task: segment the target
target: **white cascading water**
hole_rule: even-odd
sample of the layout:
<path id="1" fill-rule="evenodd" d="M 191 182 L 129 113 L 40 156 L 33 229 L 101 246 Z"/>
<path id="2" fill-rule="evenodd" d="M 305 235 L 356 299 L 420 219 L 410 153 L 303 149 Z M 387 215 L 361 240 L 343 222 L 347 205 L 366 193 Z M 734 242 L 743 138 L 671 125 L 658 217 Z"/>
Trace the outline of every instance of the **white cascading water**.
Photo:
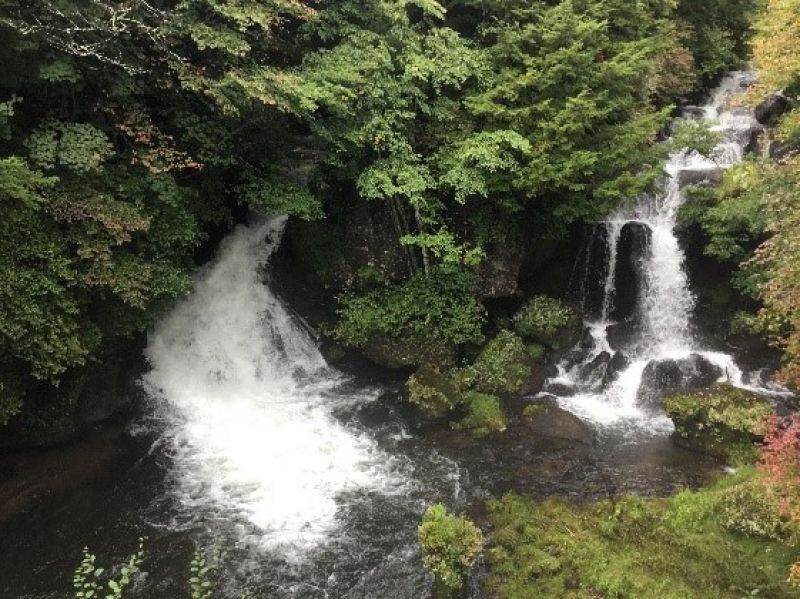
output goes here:
<path id="1" fill-rule="evenodd" d="M 292 561 L 321 543 L 337 523 L 337 496 L 350 490 L 379 488 L 388 491 L 397 483 L 390 471 L 390 458 L 369 438 L 341 424 L 331 413 L 344 402 L 365 402 L 373 397 L 331 393 L 342 377 L 327 367 L 314 342 L 265 283 L 265 265 L 280 241 L 286 218 L 277 218 L 239 227 L 221 244 L 217 258 L 199 274 L 193 292 L 153 329 L 144 354 L 152 368 L 143 378 L 143 384 L 154 403 L 158 419 L 162 420 L 172 459 L 177 498 L 188 514 L 222 514 L 245 527 L 249 538 Z"/>
<path id="2" fill-rule="evenodd" d="M 672 422 L 662 413 L 642 404 L 641 393 L 644 375 L 648 365 L 669 360 L 682 361 L 702 359 L 719 373 L 717 381 L 728 381 L 735 385 L 765 392 L 780 392 L 776 389 L 752 384 L 730 355 L 701 347 L 692 332 L 692 317 L 695 305 L 684 264 L 685 257 L 675 233 L 679 209 L 685 198 L 681 190 L 683 175 L 691 175 L 691 181 L 713 180 L 720 171 L 740 161 L 753 133 L 759 126 L 750 113 L 734 106 L 732 100 L 750 81 L 749 73 L 737 72 L 727 77 L 715 92 L 709 104 L 683 116 L 702 121 L 724 138 L 709 159 L 694 152 L 680 152 L 672 155 L 665 169 L 666 177 L 660 192 L 640 198 L 635 205 L 623 207 L 601 224 L 605 230 L 606 248 L 603 299 L 599 318 L 585 320 L 585 324 L 590 340 L 590 350 L 574 350 L 580 357 L 576 360 L 574 355 L 558 364 L 558 374 L 546 382 L 542 395 L 555 395 L 562 407 L 598 424 L 630 426 L 655 433 L 672 431 Z M 612 357 L 620 348 L 612 348 L 608 334 L 609 328 L 618 324 L 612 319 L 617 281 L 618 246 L 626 224 L 646 228 L 648 239 L 647 248 L 639 263 L 637 329 L 634 336 L 624 344 L 625 366 L 611 378 L 605 376 L 607 362 L 599 369 L 591 369 L 601 356 Z"/>

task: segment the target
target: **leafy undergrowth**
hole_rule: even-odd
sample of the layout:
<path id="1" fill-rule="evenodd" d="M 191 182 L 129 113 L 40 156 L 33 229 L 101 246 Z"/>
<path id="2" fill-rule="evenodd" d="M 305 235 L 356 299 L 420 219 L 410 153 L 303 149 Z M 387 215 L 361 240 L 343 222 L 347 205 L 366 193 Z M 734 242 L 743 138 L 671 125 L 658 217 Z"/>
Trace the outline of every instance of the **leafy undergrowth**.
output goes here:
<path id="1" fill-rule="evenodd" d="M 488 503 L 494 537 L 487 555 L 490 571 L 487 583 L 490 594 L 511 599 L 536 597 L 699 598 L 737 598 L 752 596 L 777 598 L 800 597 L 800 590 L 787 580 L 798 555 L 798 533 L 750 494 L 733 491 L 753 484 L 759 475 L 751 467 L 699 491 L 685 491 L 665 500 L 629 497 L 577 507 L 557 498 L 539 502 L 511 494 Z"/>

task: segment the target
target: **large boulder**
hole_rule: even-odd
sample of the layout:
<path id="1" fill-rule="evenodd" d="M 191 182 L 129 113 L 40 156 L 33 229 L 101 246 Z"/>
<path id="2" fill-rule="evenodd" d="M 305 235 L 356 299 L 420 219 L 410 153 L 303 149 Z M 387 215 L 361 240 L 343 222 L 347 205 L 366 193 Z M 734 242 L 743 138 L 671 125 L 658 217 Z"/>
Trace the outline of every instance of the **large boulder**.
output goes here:
<path id="1" fill-rule="evenodd" d="M 702 389 L 711 385 L 723 374 L 722 370 L 698 354 L 692 354 L 686 358 L 677 360 L 671 359 L 652 361 L 645 367 L 637 395 L 637 402 L 640 406 L 655 409 L 659 409 L 661 397 L 669 393 Z"/>
<path id="2" fill-rule="evenodd" d="M 771 93 L 757 105 L 754 110 L 754 115 L 757 121 L 763 125 L 768 126 L 774 126 L 782 115 L 791 110 L 791 103 L 789 99 L 780 92 Z"/>
<path id="3" fill-rule="evenodd" d="M 593 436 L 591 428 L 575 415 L 558 407 L 550 402 L 537 402 L 526 407 L 523 412 L 523 417 L 530 431 L 536 435 L 576 442 L 586 443 L 590 442 Z"/>
<path id="4" fill-rule="evenodd" d="M 5 427 L 0 427 L 0 449 L 23 449 L 53 446 L 70 442 L 86 433 L 92 425 L 112 418 L 131 409 L 141 392 L 136 385 L 137 378 L 145 367 L 141 352 L 143 338 L 138 339 L 111 350 L 97 363 L 67 371 L 57 388 L 44 382 L 34 383 L 25 395 L 22 411 L 11 418 Z"/>
<path id="5" fill-rule="evenodd" d="M 675 439 L 679 444 L 714 455 L 731 463 L 751 462 L 757 456 L 753 443 L 761 438 L 765 431 L 766 418 L 773 413 L 773 407 L 767 400 L 753 393 L 736 388 L 728 384 L 719 384 L 697 392 L 683 392 L 669 395 L 662 400 L 664 409 L 675 425 Z"/>

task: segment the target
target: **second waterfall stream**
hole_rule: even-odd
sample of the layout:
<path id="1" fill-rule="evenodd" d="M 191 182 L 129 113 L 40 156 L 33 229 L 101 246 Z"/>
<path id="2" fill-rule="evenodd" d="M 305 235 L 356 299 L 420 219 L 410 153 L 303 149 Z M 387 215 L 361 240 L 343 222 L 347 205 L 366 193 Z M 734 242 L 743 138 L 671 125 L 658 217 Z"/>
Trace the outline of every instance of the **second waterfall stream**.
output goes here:
<path id="1" fill-rule="evenodd" d="M 581 299 L 583 303 L 585 333 L 580 343 L 558 364 L 558 373 L 547 380 L 540 396 L 554 396 L 561 406 L 596 424 L 658 434 L 671 432 L 673 424 L 658 407 L 658 399 L 666 391 L 703 386 L 720 381 L 769 393 L 781 393 L 753 373 L 744 373 L 730 354 L 709 348 L 691 324 L 696 300 L 689 286 L 684 253 L 676 233 L 679 209 L 686 199 L 684 189 L 688 184 L 717 182 L 723 170 L 741 161 L 759 125 L 747 109 L 736 106 L 736 98 L 752 80 L 748 72 L 734 72 L 723 80 L 706 106 L 685 111 L 684 118 L 700 122 L 722 138 L 709 158 L 687 150 L 673 154 L 665 167 L 666 172 L 658 190 L 620 208 L 606 220 L 596 224 L 582 259 Z M 620 264 L 627 266 L 633 289 L 621 297 Z"/>

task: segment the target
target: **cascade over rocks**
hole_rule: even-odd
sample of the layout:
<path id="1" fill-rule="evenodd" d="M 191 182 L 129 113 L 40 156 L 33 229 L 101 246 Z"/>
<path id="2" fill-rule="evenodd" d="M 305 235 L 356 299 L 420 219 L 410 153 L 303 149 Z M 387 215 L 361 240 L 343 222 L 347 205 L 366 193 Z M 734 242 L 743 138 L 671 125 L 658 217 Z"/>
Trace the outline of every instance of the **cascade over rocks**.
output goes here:
<path id="1" fill-rule="evenodd" d="M 689 186 L 702 185 L 718 185 L 722 180 L 724 169 L 717 167 L 702 167 L 704 168 L 688 169 L 690 168 L 680 170 L 678 174 L 678 185 L 681 190 Z"/>
<path id="2" fill-rule="evenodd" d="M 697 300 L 689 284 L 684 243 L 687 233 L 678 227 L 678 211 L 686 198 L 682 190 L 688 185 L 719 183 L 724 169 L 740 161 L 760 126 L 734 99 L 751 79 L 747 73 L 734 73 L 723 81 L 708 106 L 687 108 L 684 117 L 701 121 L 722 134 L 723 140 L 713 149 L 714 160 L 692 152 L 673 153 L 665 169 L 667 174 L 657 192 L 641 196 L 636 204 L 623 205 L 607 219 L 590 229 L 576 270 L 583 274 L 577 287 L 582 299 L 585 333 L 556 366 L 556 372 L 547 380 L 539 397 L 556 395 L 559 406 L 598 423 L 639 427 L 656 433 L 672 432 L 673 424 L 664 414 L 658 401 L 666 393 L 697 390 L 723 380 L 743 387 L 753 380 L 742 371 L 730 355 L 706 347 L 693 322 Z M 781 101 L 774 98 L 769 111 L 781 110 Z"/>

